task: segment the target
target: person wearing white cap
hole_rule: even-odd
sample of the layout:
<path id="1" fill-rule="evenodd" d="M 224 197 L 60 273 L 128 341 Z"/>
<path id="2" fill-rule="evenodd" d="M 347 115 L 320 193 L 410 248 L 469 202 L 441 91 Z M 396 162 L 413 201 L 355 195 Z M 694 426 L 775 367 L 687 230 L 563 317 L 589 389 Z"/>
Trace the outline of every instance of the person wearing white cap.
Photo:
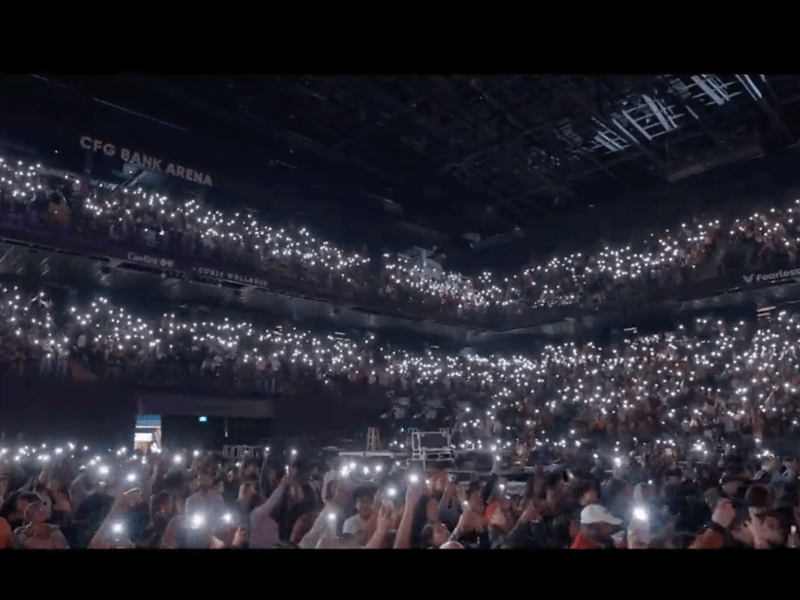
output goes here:
<path id="1" fill-rule="evenodd" d="M 580 515 L 580 532 L 574 539 L 571 549 L 592 549 L 613 548 L 614 546 L 611 535 L 623 525 L 623 520 L 613 516 L 602 506 L 598 504 L 591 504 L 583 508 Z"/>

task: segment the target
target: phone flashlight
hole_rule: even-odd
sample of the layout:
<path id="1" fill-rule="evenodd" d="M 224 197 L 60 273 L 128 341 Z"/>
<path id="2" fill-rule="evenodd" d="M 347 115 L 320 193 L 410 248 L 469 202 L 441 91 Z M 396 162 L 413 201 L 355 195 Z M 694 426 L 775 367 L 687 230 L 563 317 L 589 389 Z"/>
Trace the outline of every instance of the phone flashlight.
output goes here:
<path id="1" fill-rule="evenodd" d="M 204 515 L 200 514 L 196 514 L 191 517 L 191 521 L 190 521 L 192 529 L 196 530 L 202 528 L 205 524 L 205 519 Z"/>
<path id="2" fill-rule="evenodd" d="M 645 508 L 641 507 L 635 507 L 633 510 L 633 516 L 634 520 L 646 523 L 649 522 L 649 516 L 648 512 Z"/>
<path id="3" fill-rule="evenodd" d="M 332 513 L 329 513 L 327 517 L 329 522 L 332 523 L 333 523 L 336 521 L 336 517 L 337 518 L 335 513 L 331 512 Z"/>
<path id="4" fill-rule="evenodd" d="M 622 463 L 622 462 L 621 458 L 615 458 L 614 461 L 614 466 L 618 468 L 621 467 Z"/>
<path id="5" fill-rule="evenodd" d="M 137 478 L 136 474 L 132 473 L 131 473 L 127 475 L 127 482 L 132 483 L 134 483 L 135 482 Z"/>
<path id="6" fill-rule="evenodd" d="M 397 489 L 394 487 L 390 487 L 387 489 L 387 493 L 388 497 L 393 498 L 397 496 Z"/>
<path id="7" fill-rule="evenodd" d="M 409 482 L 413 484 L 417 484 L 419 481 L 419 476 L 416 474 L 410 474 L 409 477 Z"/>
<path id="8" fill-rule="evenodd" d="M 296 449 L 292 449 L 291 451 L 291 455 L 297 455 L 297 451 Z"/>
<path id="9" fill-rule="evenodd" d="M 111 532 L 115 537 L 119 537 L 123 535 L 125 530 L 125 524 L 122 522 L 116 522 L 111 524 Z"/>
<path id="10" fill-rule="evenodd" d="M 106 476 L 109 474 L 110 470 L 108 466 L 102 465 L 98 468 L 98 473 L 102 476 Z"/>
<path id="11" fill-rule="evenodd" d="M 378 465 L 375 467 L 375 471 L 379 473 L 380 472 L 382 471 L 382 465 Z"/>
<path id="12" fill-rule="evenodd" d="M 174 457 L 174 462 L 175 464 L 179 464 L 183 462 L 183 457 L 179 455 L 178 455 Z"/>
<path id="13" fill-rule="evenodd" d="M 231 524 L 233 521 L 233 515 L 230 513 L 225 513 L 222 518 L 223 522 L 227 524 Z"/>

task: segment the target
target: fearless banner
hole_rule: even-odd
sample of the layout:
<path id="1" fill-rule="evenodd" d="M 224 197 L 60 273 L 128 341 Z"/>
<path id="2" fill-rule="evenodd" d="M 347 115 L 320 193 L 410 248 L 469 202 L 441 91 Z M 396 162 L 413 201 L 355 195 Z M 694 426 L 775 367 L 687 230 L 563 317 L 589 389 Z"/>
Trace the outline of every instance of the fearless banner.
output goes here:
<path id="1" fill-rule="evenodd" d="M 211 187 L 213 183 L 211 175 L 173 163 L 167 163 L 162 159 L 133 150 L 87 136 L 82 136 L 79 142 L 82 149 L 100 152 L 109 157 L 117 157 L 123 161 L 150 170 L 164 173 L 196 183 Z"/>
<path id="2" fill-rule="evenodd" d="M 744 283 L 749 284 L 755 284 L 767 282 L 773 282 L 791 278 L 800 277 L 800 268 L 795 268 L 793 269 L 785 270 L 768 273 L 763 273 L 744 275 L 743 278 Z"/>

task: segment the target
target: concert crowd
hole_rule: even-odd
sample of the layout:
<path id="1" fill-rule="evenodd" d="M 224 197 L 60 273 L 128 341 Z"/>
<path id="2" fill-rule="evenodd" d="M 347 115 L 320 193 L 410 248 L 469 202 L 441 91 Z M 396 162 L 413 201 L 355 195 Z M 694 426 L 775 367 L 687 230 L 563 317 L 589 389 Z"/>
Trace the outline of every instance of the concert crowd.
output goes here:
<path id="1" fill-rule="evenodd" d="M 182 200 L 144 191 L 99 184 L 83 190 L 77 177 L 55 175 L 40 166 L 0 158 L 0 209 L 7 224 L 31 223 L 70 230 L 83 235 L 133 243 L 154 251 L 202 258 L 214 264 L 230 265 L 278 280 L 301 281 L 344 297 L 381 297 L 423 307 L 434 314 L 471 318 L 489 314 L 515 314 L 546 306 L 595 305 L 730 273 L 759 269 L 773 270 L 796 266 L 800 220 L 800 202 L 735 219 L 710 219 L 685 223 L 676 230 L 655 233 L 633 245 L 599 248 L 589 253 L 575 253 L 526 266 L 521 272 L 509 275 L 485 273 L 472 277 L 427 267 L 417 258 L 391 253 L 371 257 L 365 248 L 349 251 L 315 237 L 307 228 L 291 225 L 281 228 L 273 227 L 249 211 L 228 214 L 193 200 Z"/>
<path id="2" fill-rule="evenodd" d="M 98 298 L 83 305 L 61 306 L 43 292 L 30 294 L 11 287 L 0 289 L 0 365 L 22 376 L 72 376 L 79 367 L 99 378 L 144 385 L 154 381 L 182 386 L 189 379 L 241 386 L 243 382 L 260 394 L 278 394 L 288 382 L 310 382 L 322 387 L 334 384 L 376 390 L 376 401 L 387 407 L 386 421 L 404 429 L 420 419 L 425 425 L 455 427 L 463 449 L 522 443 L 533 447 L 549 439 L 566 446 L 576 431 L 611 439 L 643 438 L 662 432 L 677 435 L 709 435 L 718 432 L 787 437 L 798 431 L 796 399 L 800 380 L 798 349 L 799 315 L 784 310 L 758 322 L 700 319 L 667 333 L 635 336 L 607 344 L 571 342 L 534 348 L 524 355 L 450 354 L 432 347 L 420 353 L 382 345 L 369 332 L 358 338 L 260 326 L 253 322 L 169 313 L 153 317 Z"/>
<path id="3" fill-rule="evenodd" d="M 263 460 L 245 456 L 233 459 L 214 452 L 154 448 L 146 452 L 78 447 L 73 442 L 0 447 L 0 548 L 33 549 L 182 549 L 389 549 L 638 549 L 795 548 L 799 510 L 797 489 L 798 459 L 738 440 L 717 443 L 700 459 L 694 449 L 680 443 L 664 446 L 639 442 L 605 452 L 572 452 L 553 446 L 533 457 L 537 466 L 521 472 L 495 470 L 489 475 L 462 480 L 441 470 L 424 471 L 382 458 L 307 460 L 295 449 L 272 455 L 266 447 Z"/>
<path id="4" fill-rule="evenodd" d="M 463 476 L 382 459 L 322 459 L 301 448 L 232 459 L 207 449 L 108 450 L 56 439 L 44 444 L 0 442 L 0 547 L 25 549 L 110 548 L 216 549 L 319 548 L 420 549 L 795 548 L 799 512 L 797 451 L 790 442 L 798 432 L 800 314 L 774 311 L 758 322 L 700 319 L 656 335 L 635 335 L 610 343 L 575 342 L 533 346 L 524 354 L 451 353 L 432 348 L 421 353 L 389 346 L 367 333 L 359 337 L 266 326 L 251 320 L 178 313 L 154 314 L 97 297 L 88 301 L 0 285 L 0 369 L 22 377 L 91 377 L 134 384 L 186 386 L 189 380 L 273 396 L 300 385 L 370 388 L 384 408 L 390 450 L 407 452 L 409 427 L 449 427 L 458 450 L 491 457 L 491 474 Z M 746 269 L 779 269 L 796 264 L 800 203 L 737 220 L 686 224 L 676 232 L 653 235 L 645 244 L 557 258 L 512 277 L 431 274 L 411 258 L 343 251 L 300 228 L 273 228 L 250 214 L 224 214 L 197 203 L 100 185 L 82 191 L 77 180 L 54 176 L 35 166 L 0 161 L 0 202 L 3 224 L 32 222 L 114 240 L 135 239 L 145 246 L 309 281 L 342 293 L 379 294 L 465 315 L 607 300 Z"/>

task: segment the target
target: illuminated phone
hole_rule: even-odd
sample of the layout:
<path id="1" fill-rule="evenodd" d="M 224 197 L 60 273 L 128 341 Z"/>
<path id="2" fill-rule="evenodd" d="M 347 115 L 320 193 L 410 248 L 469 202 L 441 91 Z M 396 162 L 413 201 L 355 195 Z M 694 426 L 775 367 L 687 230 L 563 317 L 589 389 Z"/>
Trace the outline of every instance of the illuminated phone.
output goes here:
<path id="1" fill-rule="evenodd" d="M 385 506 L 395 508 L 399 493 L 398 489 L 394 486 L 388 486 L 386 489 L 384 494 L 382 494 L 382 501 Z"/>
<path id="2" fill-rule="evenodd" d="M 198 513 L 191 515 L 189 521 L 190 527 L 195 530 L 202 529 L 206 524 L 206 519 L 205 515 Z"/>
<path id="3" fill-rule="evenodd" d="M 124 534 L 125 530 L 125 524 L 122 522 L 114 522 L 111 526 L 111 530 L 112 534 L 116 537 L 120 537 Z"/>

